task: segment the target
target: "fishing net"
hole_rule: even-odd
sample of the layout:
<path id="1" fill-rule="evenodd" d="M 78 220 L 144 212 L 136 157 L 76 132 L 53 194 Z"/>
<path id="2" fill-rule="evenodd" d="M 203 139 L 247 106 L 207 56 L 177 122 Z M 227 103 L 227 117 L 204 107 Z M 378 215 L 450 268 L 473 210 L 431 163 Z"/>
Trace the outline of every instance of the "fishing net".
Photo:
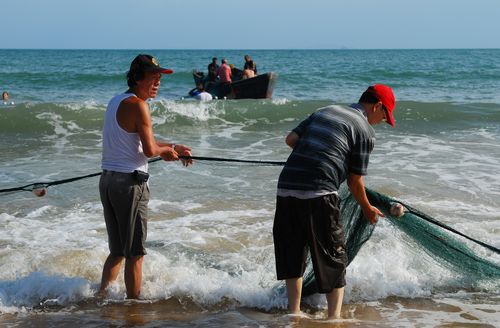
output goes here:
<path id="1" fill-rule="evenodd" d="M 409 239 L 411 244 L 427 253 L 441 265 L 474 284 L 478 284 L 484 281 L 491 281 L 495 283 L 500 283 L 500 266 L 479 256 L 465 244 L 465 239 L 472 241 L 498 254 L 500 253 L 499 249 L 476 240 L 465 235 L 402 202 L 369 189 L 366 189 L 369 202 L 383 212 L 387 221 L 406 235 Z M 342 221 L 345 229 L 346 245 L 348 256 L 348 264 L 353 260 L 362 246 L 372 235 L 375 225 L 369 225 L 360 208 L 353 196 L 349 192 L 345 187 L 340 190 Z M 308 267 L 303 280 L 303 297 L 316 293 L 315 279 L 309 259 Z M 393 203 L 399 203 L 405 206 L 408 211 L 401 217 L 391 216 L 390 209 Z"/>

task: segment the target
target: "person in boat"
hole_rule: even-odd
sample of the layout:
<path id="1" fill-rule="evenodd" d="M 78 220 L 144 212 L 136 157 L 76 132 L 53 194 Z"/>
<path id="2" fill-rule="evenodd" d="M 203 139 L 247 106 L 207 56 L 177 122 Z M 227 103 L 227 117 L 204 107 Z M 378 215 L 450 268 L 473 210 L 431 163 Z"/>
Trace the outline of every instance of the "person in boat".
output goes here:
<path id="1" fill-rule="evenodd" d="M 227 63 L 227 61 L 224 57 L 221 62 L 221 66 L 218 68 L 217 73 L 218 78 L 221 83 L 231 83 L 232 81 L 232 76 L 231 69 Z"/>
<path id="2" fill-rule="evenodd" d="M 253 61 L 249 55 L 245 55 L 244 58 L 245 61 L 244 66 L 244 70 L 246 69 L 250 69 L 254 71 L 255 75 L 257 75 L 257 66 L 255 62 Z"/>
<path id="3" fill-rule="evenodd" d="M 213 99 L 212 95 L 210 93 L 206 92 L 203 84 L 201 83 L 197 85 L 198 86 L 190 91 L 189 90 L 189 95 L 195 99 L 202 101 L 209 101 Z"/>
<path id="4" fill-rule="evenodd" d="M 229 66 L 231 70 L 231 78 L 232 82 L 238 81 L 242 79 L 243 74 L 243 70 L 242 70 L 238 68 L 233 64 L 229 64 Z"/>
<path id="5" fill-rule="evenodd" d="M 361 96 L 358 102 L 347 107 L 341 106 L 330 106 L 318 109 L 302 122 L 288 134 L 285 143 L 293 149 L 278 179 L 277 199 L 273 230 L 277 279 L 286 281 L 289 312 L 300 313 L 300 306 L 302 287 L 302 277 L 306 267 L 307 248 L 310 252 L 318 292 L 326 294 L 329 320 L 340 316 L 344 291 L 347 260 L 345 238 L 340 216 L 338 189 L 341 183 L 347 180 L 347 185 L 370 224 L 375 224 L 379 217 L 384 216 L 380 210 L 370 204 L 366 195 L 362 176 L 366 175 L 370 152 L 374 148 L 375 134 L 372 126 L 384 121 L 395 127 L 393 115 L 396 101 L 392 89 L 384 84 L 377 84 L 369 87 Z"/>
<path id="6" fill-rule="evenodd" d="M 159 90 L 161 74 L 172 74 L 172 70 L 161 67 L 153 56 L 141 54 L 132 61 L 127 76 L 128 91 L 112 98 L 107 107 L 104 118 L 102 159 L 101 166 L 103 170 L 99 183 L 100 198 L 102 203 L 108 238 L 109 254 L 103 266 L 101 283 L 98 295 L 105 295 L 107 286 L 116 279 L 125 260 L 124 276 L 127 298 L 138 298 L 141 290 L 143 257 L 146 253 L 145 244 L 147 228 L 147 208 L 149 200 L 148 173 L 148 158 L 158 156 L 167 161 L 178 161 L 180 155 L 191 156 L 190 148 L 183 145 L 157 141 L 154 136 L 147 99 L 155 98 Z M 192 160 L 180 159 L 185 166 L 192 164 Z"/>
<path id="7" fill-rule="evenodd" d="M 227 63 L 227 61 L 224 57 L 221 62 L 221 65 L 217 71 L 217 75 L 219 79 L 220 84 L 221 96 L 225 96 L 231 92 L 231 90 L 232 74 L 231 69 Z"/>
<path id="8" fill-rule="evenodd" d="M 217 72 L 219 68 L 219 66 L 217 63 L 217 58 L 213 56 L 212 61 L 208 66 L 208 81 L 209 81 L 213 82 L 217 80 Z"/>
<path id="9" fill-rule="evenodd" d="M 255 77 L 255 72 L 253 68 L 254 67 L 253 64 L 254 64 L 252 60 L 251 59 L 248 63 L 247 68 L 246 68 L 243 70 L 242 79 L 246 79 Z"/>

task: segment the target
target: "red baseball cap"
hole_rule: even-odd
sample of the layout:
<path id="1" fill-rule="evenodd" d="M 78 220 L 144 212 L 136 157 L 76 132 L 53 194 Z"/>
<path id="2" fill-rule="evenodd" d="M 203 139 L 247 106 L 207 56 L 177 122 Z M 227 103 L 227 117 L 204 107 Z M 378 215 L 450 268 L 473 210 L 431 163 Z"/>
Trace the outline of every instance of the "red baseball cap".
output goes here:
<path id="1" fill-rule="evenodd" d="M 393 115 L 393 111 L 395 107 L 396 103 L 395 97 L 393 91 L 389 86 L 382 84 L 376 84 L 367 88 L 367 92 L 373 93 L 376 97 L 384 106 L 387 110 L 386 114 L 387 118 L 387 123 L 394 127 L 395 127 L 395 123 Z"/>

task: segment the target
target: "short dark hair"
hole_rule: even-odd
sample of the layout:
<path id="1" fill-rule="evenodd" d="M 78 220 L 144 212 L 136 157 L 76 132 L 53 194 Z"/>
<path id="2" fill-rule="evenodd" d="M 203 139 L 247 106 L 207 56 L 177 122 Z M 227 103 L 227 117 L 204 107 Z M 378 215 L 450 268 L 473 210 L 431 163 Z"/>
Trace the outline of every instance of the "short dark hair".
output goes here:
<path id="1" fill-rule="evenodd" d="M 374 92 L 371 92 L 369 87 L 369 89 L 364 92 L 359 99 L 358 102 L 361 103 L 375 104 L 380 101 Z"/>
<path id="2" fill-rule="evenodd" d="M 137 81 L 143 80 L 145 76 L 145 72 L 144 71 L 136 70 L 131 70 L 127 72 L 127 85 L 131 88 L 137 85 Z"/>

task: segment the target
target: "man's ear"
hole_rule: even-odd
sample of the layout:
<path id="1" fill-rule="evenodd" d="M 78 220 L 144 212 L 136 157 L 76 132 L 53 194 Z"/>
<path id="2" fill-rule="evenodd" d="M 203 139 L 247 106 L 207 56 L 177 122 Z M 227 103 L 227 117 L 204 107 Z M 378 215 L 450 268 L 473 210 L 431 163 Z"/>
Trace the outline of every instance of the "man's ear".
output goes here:
<path id="1" fill-rule="evenodd" d="M 375 102 L 373 109 L 374 112 L 378 111 L 383 110 L 382 105 L 383 107 L 383 103 L 380 101 L 376 103 Z"/>

